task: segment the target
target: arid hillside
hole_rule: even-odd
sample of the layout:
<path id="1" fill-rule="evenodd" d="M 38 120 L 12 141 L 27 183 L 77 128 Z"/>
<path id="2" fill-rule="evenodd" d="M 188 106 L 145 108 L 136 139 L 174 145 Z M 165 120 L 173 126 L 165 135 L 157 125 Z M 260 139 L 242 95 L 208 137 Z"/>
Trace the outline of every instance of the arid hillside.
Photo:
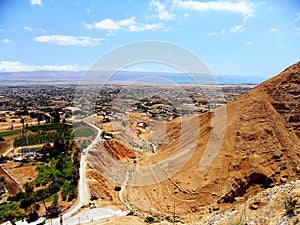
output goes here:
<path id="1" fill-rule="evenodd" d="M 168 122 L 156 123 L 150 131 L 148 141 L 152 143 L 160 143 L 155 151 L 149 152 L 136 151 L 136 158 L 118 162 L 124 165 L 123 173 L 124 177 L 119 181 L 113 181 L 106 177 L 111 186 L 119 184 L 122 188 L 119 198 L 114 198 L 115 202 L 120 200 L 125 207 L 153 215 L 173 215 L 175 203 L 176 214 L 188 221 L 189 213 L 196 214 L 225 209 L 235 204 L 245 202 L 250 198 L 264 189 L 293 180 L 299 179 L 300 169 L 300 61 L 271 79 L 263 83 L 234 101 L 207 113 L 178 119 Z M 112 170 L 116 164 L 109 162 L 105 162 L 107 155 L 103 144 L 99 144 L 97 148 L 93 149 L 88 156 L 90 168 L 96 172 L 110 174 L 108 171 L 103 171 L 105 167 L 99 164 L 107 166 Z M 130 143 L 121 139 L 123 145 L 130 148 Z M 188 161 L 183 160 L 187 154 Z M 178 170 L 171 169 L 178 166 Z M 110 195 L 115 196 L 115 192 Z"/>

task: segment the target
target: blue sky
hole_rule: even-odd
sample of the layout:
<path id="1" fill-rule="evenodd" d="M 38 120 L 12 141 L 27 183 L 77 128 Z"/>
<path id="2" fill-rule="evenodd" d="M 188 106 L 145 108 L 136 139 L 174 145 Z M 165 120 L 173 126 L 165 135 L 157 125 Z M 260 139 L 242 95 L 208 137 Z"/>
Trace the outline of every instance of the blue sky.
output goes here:
<path id="1" fill-rule="evenodd" d="M 94 1 L 82 0 L 1 0 L 0 7 L 0 72 L 11 71 L 56 70 L 83 70 L 88 68 L 101 56 L 119 46 L 138 41 L 150 40 L 165 41 L 178 45 L 191 51 L 200 57 L 213 73 L 220 74 L 270 77 L 278 73 L 286 67 L 300 59 L 300 4 L 297 0 L 281 1 L 273 0 L 257 1 L 235 0 L 155 0 L 149 1 L 125 0 L 111 1 L 103 0 Z M 136 69 L 155 70 L 146 66 L 140 65 Z"/>

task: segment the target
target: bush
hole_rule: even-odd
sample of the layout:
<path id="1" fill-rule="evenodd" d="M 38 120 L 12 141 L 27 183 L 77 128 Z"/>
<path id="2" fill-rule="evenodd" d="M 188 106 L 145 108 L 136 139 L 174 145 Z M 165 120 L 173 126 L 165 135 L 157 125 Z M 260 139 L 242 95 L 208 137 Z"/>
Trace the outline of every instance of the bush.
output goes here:
<path id="1" fill-rule="evenodd" d="M 129 216 L 134 216 L 135 214 L 136 213 L 132 210 L 126 215 Z"/>
<path id="2" fill-rule="evenodd" d="M 77 197 L 77 192 L 75 188 L 70 194 L 68 197 L 68 201 L 71 201 Z"/>
<path id="3" fill-rule="evenodd" d="M 296 206 L 297 200 L 292 198 L 293 197 L 289 197 L 284 203 L 285 209 L 287 215 L 295 215 L 294 212 L 294 211 L 296 208 Z"/>
<path id="4" fill-rule="evenodd" d="M 154 223 L 155 221 L 154 217 L 150 216 L 148 216 L 147 218 L 146 216 L 145 222 L 148 223 Z"/>
<path id="5" fill-rule="evenodd" d="M 59 208 L 58 204 L 53 204 L 49 207 L 47 207 L 47 213 L 46 213 L 49 218 L 51 218 L 58 217 L 61 211 L 60 206 Z"/>
<path id="6" fill-rule="evenodd" d="M 58 203 L 58 195 L 56 192 L 53 196 L 53 203 L 54 205 Z"/>
<path id="7" fill-rule="evenodd" d="M 119 186 L 117 186 L 113 189 L 117 192 L 121 191 L 121 187 Z"/>

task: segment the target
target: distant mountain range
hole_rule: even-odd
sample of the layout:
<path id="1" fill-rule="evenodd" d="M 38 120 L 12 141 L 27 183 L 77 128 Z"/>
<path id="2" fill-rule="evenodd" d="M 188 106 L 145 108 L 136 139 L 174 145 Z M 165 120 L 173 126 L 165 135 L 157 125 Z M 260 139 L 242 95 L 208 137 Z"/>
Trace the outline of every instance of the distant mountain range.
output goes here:
<path id="1" fill-rule="evenodd" d="M 0 84 L 17 83 L 49 82 L 61 82 L 76 83 L 83 82 L 90 83 L 88 82 L 122 83 L 126 83 L 130 82 L 139 83 L 163 83 L 186 84 L 257 84 L 268 78 L 261 76 L 226 75 L 216 75 L 194 74 L 190 75 L 182 73 L 151 72 L 123 71 L 114 72 L 108 71 L 96 72 L 87 71 L 89 72 L 81 71 L 36 71 L 32 72 L 6 72 L 0 73 Z"/>

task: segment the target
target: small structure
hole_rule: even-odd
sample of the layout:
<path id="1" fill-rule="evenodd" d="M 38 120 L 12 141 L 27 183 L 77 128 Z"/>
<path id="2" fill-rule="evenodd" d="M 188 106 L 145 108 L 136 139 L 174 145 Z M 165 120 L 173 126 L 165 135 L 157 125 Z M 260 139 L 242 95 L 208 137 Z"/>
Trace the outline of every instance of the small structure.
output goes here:
<path id="1" fill-rule="evenodd" d="M 14 160 L 16 162 L 22 162 L 23 160 L 23 158 L 21 157 L 15 157 Z"/>

